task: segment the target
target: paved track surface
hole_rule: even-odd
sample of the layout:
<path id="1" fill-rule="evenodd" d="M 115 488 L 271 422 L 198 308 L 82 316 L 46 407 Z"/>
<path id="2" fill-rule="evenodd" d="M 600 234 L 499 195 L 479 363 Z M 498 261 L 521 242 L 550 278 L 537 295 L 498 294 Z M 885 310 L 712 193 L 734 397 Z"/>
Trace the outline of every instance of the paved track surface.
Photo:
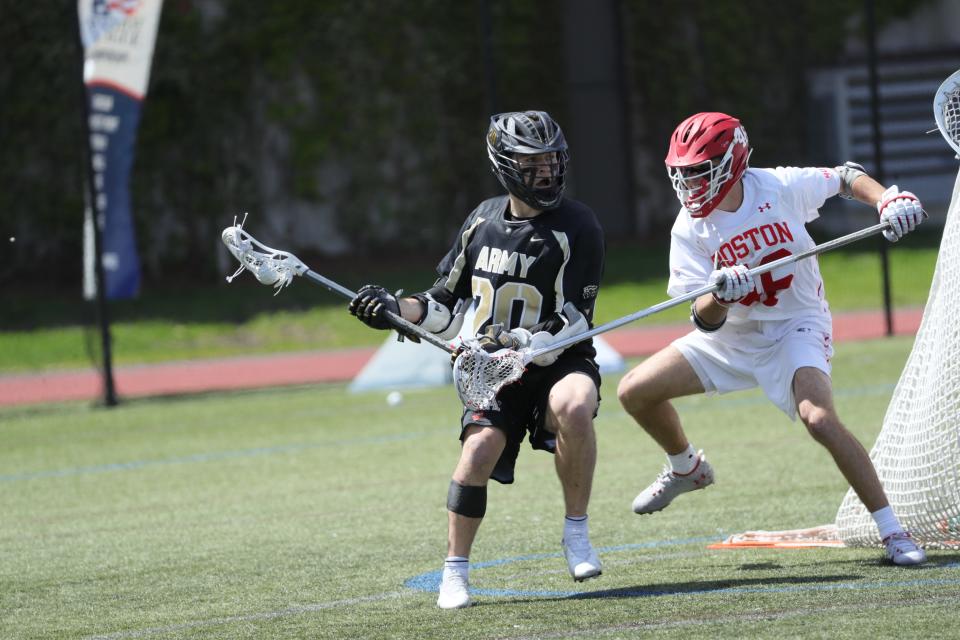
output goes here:
<path id="1" fill-rule="evenodd" d="M 376 347 L 345 350 L 306 352 L 260 356 L 178 362 L 150 365 L 116 367 L 114 377 L 118 396 L 124 398 L 175 395 L 276 386 L 348 381 L 354 377 L 375 352 Z M 100 374 L 95 369 L 61 371 L 0 377 L 0 405 L 24 405 L 77 400 L 97 400 L 103 396 Z M 624 357 L 641 357 L 651 354 L 690 330 L 690 324 L 620 328 L 604 335 L 606 341 Z M 886 332 L 886 319 L 881 311 L 834 314 L 834 342 L 883 338 Z M 905 309 L 894 312 L 893 326 L 895 335 L 915 335 L 922 317 L 922 309 Z"/>

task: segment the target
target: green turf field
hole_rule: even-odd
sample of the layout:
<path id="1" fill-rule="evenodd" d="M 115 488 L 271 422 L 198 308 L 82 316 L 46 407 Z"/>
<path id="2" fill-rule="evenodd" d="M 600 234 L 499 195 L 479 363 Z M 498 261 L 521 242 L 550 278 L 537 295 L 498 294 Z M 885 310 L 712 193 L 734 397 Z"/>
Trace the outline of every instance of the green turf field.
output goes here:
<path id="1" fill-rule="evenodd" d="M 928 566 L 910 569 L 881 565 L 879 550 L 707 550 L 706 545 L 738 531 L 805 527 L 832 522 L 846 486 L 824 451 L 755 392 L 679 401 L 693 443 L 705 449 L 717 471 L 717 485 L 681 498 L 662 513 L 638 518 L 630 510 L 631 499 L 658 472 L 664 459 L 617 407 L 613 375 L 604 384 L 606 399 L 597 422 L 600 453 L 591 512 L 592 541 L 602 552 L 604 576 L 578 586 L 569 578 L 560 550 L 562 505 L 550 455 L 524 449 L 515 486 L 491 486 L 488 514 L 472 556 L 476 607 L 454 612 L 435 609 L 437 577 L 445 550 L 447 485 L 458 451 L 455 434 L 459 407 L 452 389 L 407 392 L 400 408 L 388 408 L 382 393 L 350 395 L 339 385 L 124 403 L 113 411 L 82 404 L 0 410 L 0 638 L 15 638 L 509 638 L 740 637 L 789 638 L 945 637 L 960 621 L 960 553 L 932 551 Z M 908 339 L 839 345 L 835 371 L 838 407 L 847 425 L 870 447 L 910 346 Z"/>
<path id="2" fill-rule="evenodd" d="M 380 346 L 385 336 L 366 327 L 347 314 L 345 302 L 334 294 L 300 279 L 277 297 L 270 288 L 257 284 L 249 275 L 231 285 L 207 283 L 201 287 L 145 285 L 140 299 L 110 303 L 114 362 L 119 365 L 309 350 Z M 88 368 L 101 349 L 91 304 L 81 304 L 78 291 L 54 293 L 31 288 L 3 295 L 6 312 L 0 315 L 0 375 L 66 368 Z M 667 247 L 653 249 L 633 246 L 611 248 L 596 311 L 596 323 L 607 322 L 666 300 Z M 853 250 L 826 253 L 819 258 L 831 307 L 835 312 L 881 308 L 883 303 L 879 256 L 864 243 Z M 891 301 L 894 307 L 923 307 L 937 258 L 936 248 L 912 240 L 890 251 Z M 353 288 L 368 282 L 379 282 L 391 288 L 407 287 L 409 292 L 428 287 L 435 277 L 430 266 L 416 270 L 392 268 L 357 272 L 360 266 L 316 269 Z M 631 326 L 689 321 L 685 304 Z"/>

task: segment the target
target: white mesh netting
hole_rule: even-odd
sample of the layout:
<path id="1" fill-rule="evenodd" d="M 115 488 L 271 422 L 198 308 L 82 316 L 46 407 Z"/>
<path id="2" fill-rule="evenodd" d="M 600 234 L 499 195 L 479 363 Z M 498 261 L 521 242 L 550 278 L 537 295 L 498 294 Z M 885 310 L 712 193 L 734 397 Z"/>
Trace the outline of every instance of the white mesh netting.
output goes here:
<path id="1" fill-rule="evenodd" d="M 519 379 L 524 371 L 525 363 L 522 355 L 518 352 L 506 349 L 490 354 L 479 348 L 468 348 L 458 355 L 454 364 L 454 382 L 459 396 L 464 405 L 473 409 L 498 409 L 495 396 L 502 387 Z"/>
<path id="2" fill-rule="evenodd" d="M 960 323 L 957 318 L 960 304 L 960 180 L 958 175 L 947 217 L 930 292 L 916 340 L 888 407 L 879 436 L 870 454 L 894 511 L 911 534 L 928 548 L 960 548 Z M 840 538 L 850 547 L 880 544 L 877 527 L 861 501 L 849 490 L 838 511 L 836 522 Z"/>
<path id="3" fill-rule="evenodd" d="M 943 94 L 943 100 L 939 104 L 941 111 L 942 122 L 937 122 L 943 134 L 948 140 L 952 147 L 960 153 L 960 111 L 960 81 L 953 88 Z"/>

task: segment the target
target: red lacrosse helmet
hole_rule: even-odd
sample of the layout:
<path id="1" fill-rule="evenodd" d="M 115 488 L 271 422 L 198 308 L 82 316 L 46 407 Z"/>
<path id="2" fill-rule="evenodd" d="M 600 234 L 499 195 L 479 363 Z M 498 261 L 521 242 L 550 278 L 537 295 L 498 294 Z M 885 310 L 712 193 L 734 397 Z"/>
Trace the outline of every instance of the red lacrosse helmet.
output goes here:
<path id="1" fill-rule="evenodd" d="M 745 130 L 738 119 L 719 112 L 702 112 L 687 118 L 673 132 L 665 162 L 672 184 L 681 203 L 692 217 L 700 218 L 708 216 L 746 171 L 751 150 Z"/>

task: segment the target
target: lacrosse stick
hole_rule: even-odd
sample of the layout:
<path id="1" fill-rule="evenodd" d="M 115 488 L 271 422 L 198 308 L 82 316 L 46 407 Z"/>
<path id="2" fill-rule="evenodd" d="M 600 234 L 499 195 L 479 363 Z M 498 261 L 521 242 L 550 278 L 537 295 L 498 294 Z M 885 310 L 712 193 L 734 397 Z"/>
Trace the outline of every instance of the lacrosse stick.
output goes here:
<path id="1" fill-rule="evenodd" d="M 246 217 L 241 223 L 225 228 L 222 233 L 222 241 L 241 265 L 234 274 L 225 279 L 230 282 L 244 271 L 249 271 L 263 284 L 274 286 L 277 294 L 292 282 L 294 276 L 302 276 L 348 299 L 353 299 L 357 293 L 313 271 L 291 253 L 268 247 L 251 236 L 243 227 Z M 455 353 L 455 349 L 449 344 L 418 326 L 393 313 L 388 311 L 387 316 L 392 325 L 406 333 L 413 334 L 425 341 L 449 353 Z"/>
<path id="2" fill-rule="evenodd" d="M 545 347 L 534 350 L 516 350 L 505 349 L 492 353 L 477 349 L 464 350 L 458 357 L 454 365 L 454 378 L 458 393 L 464 404 L 473 408 L 484 409 L 495 405 L 496 394 L 505 386 L 519 379 L 529 363 L 538 357 L 562 349 L 590 338 L 695 299 L 719 289 L 719 283 L 713 283 L 596 327 L 590 330 L 558 341 Z M 888 223 L 881 223 L 821 244 L 804 251 L 761 265 L 748 271 L 753 277 L 874 235 L 890 227 Z"/>
<path id="3" fill-rule="evenodd" d="M 959 158 L 960 156 L 960 69 L 946 79 L 937 91 L 934 100 L 934 112 L 937 125 L 943 136 Z"/>

